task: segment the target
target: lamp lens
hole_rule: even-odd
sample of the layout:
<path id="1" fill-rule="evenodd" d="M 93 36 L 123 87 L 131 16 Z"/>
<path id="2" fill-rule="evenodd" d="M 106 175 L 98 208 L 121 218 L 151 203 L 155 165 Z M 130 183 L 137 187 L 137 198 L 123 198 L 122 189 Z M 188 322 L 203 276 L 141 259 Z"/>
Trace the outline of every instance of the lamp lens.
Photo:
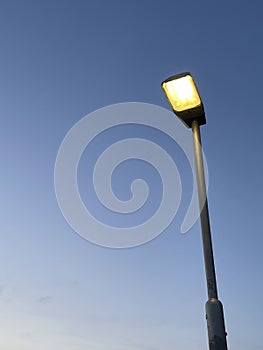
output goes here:
<path id="1" fill-rule="evenodd" d="M 163 88 L 168 99 L 174 110 L 178 112 L 197 107 L 201 104 L 201 100 L 198 93 L 192 77 L 189 75 L 163 83 Z"/>

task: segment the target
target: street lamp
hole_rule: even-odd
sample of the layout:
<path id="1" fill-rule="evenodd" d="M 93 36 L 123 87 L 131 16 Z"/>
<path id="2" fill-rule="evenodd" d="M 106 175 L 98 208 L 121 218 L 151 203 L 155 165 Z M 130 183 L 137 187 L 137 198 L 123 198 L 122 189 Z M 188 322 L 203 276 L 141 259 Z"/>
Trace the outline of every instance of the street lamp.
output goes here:
<path id="1" fill-rule="evenodd" d="M 222 304 L 218 299 L 216 279 L 211 236 L 208 206 L 206 192 L 201 141 L 200 130 L 199 126 L 206 124 L 205 114 L 203 104 L 193 79 L 190 73 L 186 72 L 178 75 L 172 76 L 161 83 L 162 87 L 169 102 L 175 114 L 185 123 L 188 128 L 192 127 L 194 146 L 196 169 L 196 179 L 197 179 L 202 235 L 203 250 L 207 284 L 208 300 L 206 303 L 206 313 L 209 347 L 210 350 L 227 350 L 227 344 L 223 308 Z"/>

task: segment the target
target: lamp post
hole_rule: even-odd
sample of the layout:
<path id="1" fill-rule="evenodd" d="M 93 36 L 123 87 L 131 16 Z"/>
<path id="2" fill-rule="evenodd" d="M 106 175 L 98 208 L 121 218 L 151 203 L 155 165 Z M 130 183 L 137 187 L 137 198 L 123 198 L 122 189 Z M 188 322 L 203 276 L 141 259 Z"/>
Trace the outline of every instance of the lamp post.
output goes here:
<path id="1" fill-rule="evenodd" d="M 200 130 L 199 126 L 206 124 L 205 114 L 203 104 L 190 72 L 187 72 L 170 77 L 162 82 L 162 87 L 169 102 L 175 114 L 185 123 L 187 127 L 192 128 L 195 157 L 196 173 L 200 211 L 200 218 L 201 224 L 203 249 L 206 277 L 208 296 L 208 300 L 206 303 L 206 315 L 208 334 L 209 350 L 227 350 L 227 345 L 223 309 L 222 303 L 218 299 L 217 287 L 213 253 L 211 235 L 208 206 L 207 199 L 204 172 Z"/>

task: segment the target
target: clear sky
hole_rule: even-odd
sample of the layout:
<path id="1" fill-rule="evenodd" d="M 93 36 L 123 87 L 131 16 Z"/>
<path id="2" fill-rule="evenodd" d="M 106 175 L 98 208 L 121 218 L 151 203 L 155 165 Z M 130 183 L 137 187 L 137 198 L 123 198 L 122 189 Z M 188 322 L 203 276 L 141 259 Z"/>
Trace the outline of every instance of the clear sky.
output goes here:
<path id="1" fill-rule="evenodd" d="M 54 188 L 54 167 L 57 151 L 67 131 L 85 115 L 107 105 L 123 102 L 145 102 L 169 108 L 160 86 L 162 80 L 173 74 L 189 71 L 194 75 L 205 106 L 207 123 L 201 130 L 209 171 L 209 199 L 219 296 L 224 304 L 229 350 L 259 350 L 263 349 L 262 332 L 263 316 L 261 299 L 263 294 L 262 269 L 262 127 L 262 32 L 262 1 L 224 1 L 162 1 L 136 0 L 132 1 L 0 0 L 1 72 L 0 78 L 1 154 L 0 330 L 0 350 L 105 350 L 177 350 L 207 349 L 207 337 L 204 306 L 207 299 L 199 222 L 184 236 L 180 232 L 185 207 L 181 209 L 173 222 L 162 234 L 150 242 L 136 248 L 122 249 L 109 249 L 88 242 L 75 233 L 62 216 L 57 203 Z M 190 181 L 189 167 L 184 160 L 178 166 L 183 184 Z M 191 192 L 191 183 L 183 191 L 183 206 L 187 206 Z M 153 186 L 154 195 L 150 198 L 160 198 L 160 188 Z M 147 138 L 151 130 L 145 128 L 139 132 Z M 174 158 L 181 159 L 177 149 L 174 144 Z M 123 136 L 123 130 L 117 128 L 114 135 Z M 164 136 L 160 134 L 154 137 L 161 144 Z M 123 173 L 124 178 L 132 169 L 128 168 Z M 153 173 L 153 180 L 158 182 L 158 176 Z M 120 183 L 128 184 L 117 175 Z M 167 139 L 165 146 L 173 148 Z M 83 197 L 86 188 L 82 181 Z M 88 206 L 96 205 L 88 199 Z"/>

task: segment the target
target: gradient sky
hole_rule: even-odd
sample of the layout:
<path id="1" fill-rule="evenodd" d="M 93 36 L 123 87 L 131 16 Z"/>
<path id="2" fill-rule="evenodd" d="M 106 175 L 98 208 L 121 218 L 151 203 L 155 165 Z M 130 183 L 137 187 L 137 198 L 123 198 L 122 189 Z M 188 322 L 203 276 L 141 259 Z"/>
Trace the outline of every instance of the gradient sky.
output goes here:
<path id="1" fill-rule="evenodd" d="M 53 185 L 54 164 L 59 146 L 68 130 L 86 114 L 113 103 L 133 101 L 150 103 L 169 108 L 160 86 L 162 80 L 173 74 L 190 71 L 195 78 L 205 106 L 207 123 L 202 129 L 203 144 L 209 168 L 209 200 L 219 295 L 224 304 L 229 350 L 259 350 L 263 348 L 262 332 L 263 316 L 261 301 L 263 292 L 262 273 L 262 127 L 262 64 L 263 60 L 262 37 L 262 1 L 224 1 L 135 1 L 0 0 L 1 64 L 0 93 L 1 129 L 1 234 L 0 253 L 1 261 L 0 284 L 0 350 L 105 350 L 160 350 L 191 350 L 208 348 L 204 306 L 207 300 L 199 222 L 185 235 L 179 234 L 184 209 L 159 237 L 140 247 L 120 250 L 104 248 L 82 239 L 68 225 L 58 208 Z M 178 166 L 183 181 L 189 182 L 190 177 L 188 165 L 182 160 Z M 184 205 L 188 203 L 192 187 L 188 184 L 183 193 Z M 154 196 L 161 194 L 157 188 Z M 167 140 L 166 147 L 173 147 Z"/>

